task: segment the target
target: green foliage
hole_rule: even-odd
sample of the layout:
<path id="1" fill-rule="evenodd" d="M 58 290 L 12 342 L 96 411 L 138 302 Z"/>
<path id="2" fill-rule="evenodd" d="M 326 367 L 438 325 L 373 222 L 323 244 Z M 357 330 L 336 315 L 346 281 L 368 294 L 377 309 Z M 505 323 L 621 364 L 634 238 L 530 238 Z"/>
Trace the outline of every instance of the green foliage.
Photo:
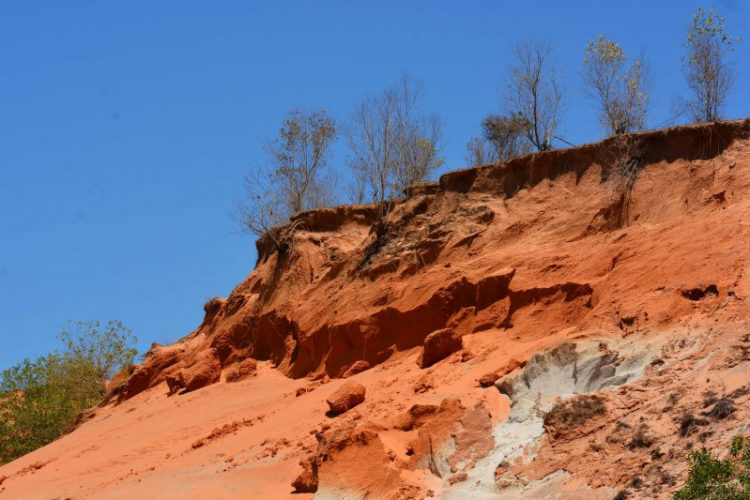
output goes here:
<path id="1" fill-rule="evenodd" d="M 742 40 L 742 37 L 733 37 L 727 34 L 725 26 L 726 19 L 719 16 L 715 8 L 707 11 L 703 8 L 699 8 L 697 12 L 693 15 L 693 19 L 688 30 L 688 36 L 683 45 L 689 48 L 701 44 L 706 40 L 710 43 L 717 46 L 725 46 L 727 49 L 732 50 L 733 44 Z M 695 54 L 689 54 L 686 59 L 690 62 L 695 62 Z"/>
<path id="2" fill-rule="evenodd" d="M 66 366 L 61 356 L 56 353 L 33 360 L 27 360 L 3 372 L 0 384 L 0 412 L 3 416 L 0 420 L 0 461 L 8 462 L 44 445 L 59 437 L 73 421 L 78 411 L 96 403 L 95 399 L 83 400 L 75 396 L 73 387 L 62 382 L 65 377 Z"/>
<path id="3" fill-rule="evenodd" d="M 66 348 L 61 354 L 57 352 L 34 359 L 27 359 L 17 365 L 3 371 L 0 381 L 0 463 L 6 463 L 49 443 L 64 434 L 74 423 L 80 412 L 101 402 L 106 393 L 105 384 L 118 367 L 130 365 L 137 351 L 131 345 L 137 340 L 120 322 L 112 321 L 101 330 L 98 322 L 74 322 L 60 336 Z"/>
<path id="4" fill-rule="evenodd" d="M 66 376 L 71 377 L 70 383 L 78 388 L 83 394 L 97 394 L 103 398 L 106 394 L 106 384 L 113 376 L 117 369 L 130 365 L 137 353 L 136 349 L 131 346 L 138 341 L 126 327 L 120 322 L 112 319 L 103 329 L 98 321 L 81 322 L 70 322 L 68 326 L 60 335 L 60 339 L 66 347 L 64 358 L 67 367 Z"/>
<path id="5" fill-rule="evenodd" d="M 720 460 L 707 450 L 692 451 L 689 456 L 689 475 L 684 487 L 673 495 L 673 500 L 750 500 L 750 442 L 743 437 L 737 435 L 733 440 L 727 458 Z"/>

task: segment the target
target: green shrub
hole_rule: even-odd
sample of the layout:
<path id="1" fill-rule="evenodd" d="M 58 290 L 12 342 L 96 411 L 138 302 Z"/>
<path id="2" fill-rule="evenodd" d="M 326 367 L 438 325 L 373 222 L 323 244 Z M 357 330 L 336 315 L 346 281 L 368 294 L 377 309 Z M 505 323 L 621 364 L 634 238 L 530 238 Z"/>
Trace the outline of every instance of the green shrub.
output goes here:
<path id="1" fill-rule="evenodd" d="M 79 322 L 70 322 L 68 326 L 59 336 L 66 349 L 64 355 L 68 369 L 65 374 L 75 379 L 69 381 L 71 385 L 75 385 L 83 395 L 98 394 L 101 398 L 107 395 L 106 387 L 107 381 L 111 380 L 118 369 L 129 366 L 132 362 L 138 351 L 131 346 L 138 340 L 120 321 L 112 320 L 102 329 L 98 321 Z"/>
<path id="2" fill-rule="evenodd" d="M 689 474 L 685 486 L 674 494 L 673 500 L 750 500 L 750 442 L 743 437 L 737 435 L 733 440 L 728 458 L 720 460 L 709 451 L 705 449 L 689 452 Z"/>
<path id="3" fill-rule="evenodd" d="M 0 463 L 6 463 L 49 443 L 62 435 L 72 426 L 80 412 L 100 403 L 106 395 L 105 384 L 117 368 L 130 365 L 137 351 L 131 347 L 137 339 L 118 322 L 110 322 L 105 329 L 99 330 L 98 322 L 77 322 L 59 336 L 66 348 L 61 354 L 57 352 L 31 360 L 27 359 L 17 365 L 3 371 L 0 380 Z"/>

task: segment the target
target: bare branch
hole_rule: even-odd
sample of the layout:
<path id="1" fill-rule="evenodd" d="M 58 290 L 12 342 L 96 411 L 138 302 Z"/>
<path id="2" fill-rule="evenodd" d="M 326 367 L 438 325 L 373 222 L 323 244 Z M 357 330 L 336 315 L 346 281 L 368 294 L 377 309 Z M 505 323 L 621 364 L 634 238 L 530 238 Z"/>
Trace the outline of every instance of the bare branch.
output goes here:
<path id="1" fill-rule="evenodd" d="M 561 76 L 550 59 L 552 48 L 549 44 L 533 41 L 529 41 L 515 46 L 514 53 L 516 64 L 509 69 L 504 92 L 505 108 L 508 115 L 526 123 L 525 136 L 537 151 L 546 151 L 553 148 L 552 140 L 559 125 L 559 118 L 565 94 Z"/>
<path id="2" fill-rule="evenodd" d="M 245 230 L 257 236 L 270 238 L 277 248 L 281 247 L 278 227 L 286 223 L 294 213 L 329 205 L 334 197 L 336 183 L 332 172 L 327 169 L 330 147 L 336 136 L 335 122 L 322 110 L 308 112 L 300 108 L 294 108 L 286 117 L 279 132 L 278 137 L 268 142 L 265 147 L 269 159 L 263 164 L 257 164 L 245 179 L 245 197 L 236 204 L 234 217 Z"/>
<path id="3" fill-rule="evenodd" d="M 346 134 L 350 151 L 349 166 L 354 171 L 355 184 L 352 198 L 353 202 L 371 201 L 380 207 L 379 224 L 383 225 L 390 205 L 388 201 L 394 198 L 409 185 L 426 179 L 444 162 L 438 153 L 442 136 L 443 120 L 437 116 L 420 114 L 419 107 L 424 91 L 421 85 L 413 81 L 409 75 L 403 73 L 394 85 L 374 96 L 365 96 L 354 108 Z"/>

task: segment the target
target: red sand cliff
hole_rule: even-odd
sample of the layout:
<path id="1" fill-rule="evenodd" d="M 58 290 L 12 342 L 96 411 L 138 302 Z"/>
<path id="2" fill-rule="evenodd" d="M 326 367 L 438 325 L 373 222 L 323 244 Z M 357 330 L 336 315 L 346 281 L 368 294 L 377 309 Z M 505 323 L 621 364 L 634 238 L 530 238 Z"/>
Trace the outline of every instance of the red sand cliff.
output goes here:
<path id="1" fill-rule="evenodd" d="M 226 298 L 207 303 L 205 320 L 197 330 L 172 346 L 155 346 L 114 402 L 101 408 L 75 432 L 0 469 L 0 498 L 284 498 L 297 489 L 296 498 L 595 498 L 608 498 L 625 488 L 638 498 L 665 498 L 685 477 L 685 451 L 695 446 L 725 446 L 736 432 L 747 432 L 750 350 L 747 308 L 750 291 L 750 120 L 679 128 L 640 134 L 643 166 L 627 199 L 618 194 L 605 167 L 615 141 L 527 156 L 510 162 L 448 173 L 435 183 L 414 186 L 391 212 L 386 236 L 376 239 L 371 206 L 337 207 L 297 215 L 293 241 L 280 252 L 261 240 L 256 270 Z M 559 399 L 578 393 L 597 393 L 605 410 L 571 429 L 543 416 Z M 329 413 L 327 402 L 345 379 L 365 386 L 365 401 L 340 414 Z M 734 411 L 719 417 L 707 390 L 730 400 Z"/>

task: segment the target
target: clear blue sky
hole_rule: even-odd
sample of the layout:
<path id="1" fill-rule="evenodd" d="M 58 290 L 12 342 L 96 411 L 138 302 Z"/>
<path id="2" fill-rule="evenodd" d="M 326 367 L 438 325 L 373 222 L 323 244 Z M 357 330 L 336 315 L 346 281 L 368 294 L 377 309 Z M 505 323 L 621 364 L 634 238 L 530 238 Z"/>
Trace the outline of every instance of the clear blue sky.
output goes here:
<path id="1" fill-rule="evenodd" d="M 253 238 L 238 236 L 228 215 L 242 190 L 242 179 L 252 163 L 263 159 L 261 143 L 277 131 L 283 114 L 294 105 L 326 108 L 342 121 L 362 94 L 384 88 L 405 68 L 428 89 L 424 108 L 445 116 L 446 170 L 463 167 L 466 140 L 477 132 L 480 119 L 499 105 L 498 90 L 512 44 L 533 37 L 551 42 L 571 90 L 563 127 L 564 135 L 576 144 L 600 139 L 593 108 L 580 92 L 578 69 L 586 43 L 603 31 L 633 55 L 644 54 L 654 74 L 652 125 L 658 126 L 668 118 L 671 101 L 683 88 L 679 66 L 684 31 L 700 2 L 690 0 L 609 2 L 605 1 L 376 1 L 221 2 L 187 1 L 131 2 L 2 0 L 0 8 L 0 369 L 56 347 L 55 336 L 69 319 L 119 318 L 139 336 L 142 351 L 152 342 L 174 341 L 200 325 L 203 302 L 214 295 L 226 296 L 253 269 L 255 254 Z M 746 37 L 735 53 L 740 81 L 726 114 L 733 118 L 749 116 L 750 4 L 739 0 L 716 2 L 732 33 Z M 339 144 L 334 162 L 343 165 L 347 151 Z"/>

